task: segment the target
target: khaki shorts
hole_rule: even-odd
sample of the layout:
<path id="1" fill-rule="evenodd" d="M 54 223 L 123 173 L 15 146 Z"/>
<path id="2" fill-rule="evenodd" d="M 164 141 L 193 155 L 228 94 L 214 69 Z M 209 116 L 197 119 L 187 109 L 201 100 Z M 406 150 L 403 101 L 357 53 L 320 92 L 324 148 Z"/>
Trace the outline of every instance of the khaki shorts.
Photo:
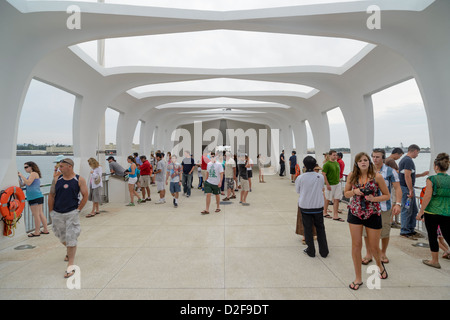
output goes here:
<path id="1" fill-rule="evenodd" d="M 150 175 L 141 175 L 140 178 L 140 184 L 141 188 L 145 188 L 150 186 Z"/>
<path id="2" fill-rule="evenodd" d="M 157 191 L 160 191 L 165 190 L 165 182 L 163 181 L 156 181 Z"/>
<path id="3" fill-rule="evenodd" d="M 242 191 L 248 191 L 250 190 L 249 185 L 249 181 L 244 179 L 241 179 L 240 181 L 242 189 Z"/>
<path id="4" fill-rule="evenodd" d="M 342 198 L 342 191 L 341 184 L 339 183 L 336 185 L 331 185 L 331 190 L 328 190 L 326 186 L 325 187 L 325 196 L 327 200 L 331 201 L 337 199 L 341 200 L 340 199 Z"/>
<path id="5" fill-rule="evenodd" d="M 66 243 L 66 247 L 73 247 L 77 246 L 77 240 L 81 232 L 81 228 L 79 216 L 79 212 L 76 210 L 66 213 L 60 213 L 53 211 L 51 212 L 52 224 L 52 229 L 54 233 L 59 239 L 62 243 Z"/>
<path id="6" fill-rule="evenodd" d="M 201 170 L 201 174 L 202 174 L 203 181 L 204 181 L 208 180 L 206 179 L 207 173 L 209 171 L 205 170 Z"/>

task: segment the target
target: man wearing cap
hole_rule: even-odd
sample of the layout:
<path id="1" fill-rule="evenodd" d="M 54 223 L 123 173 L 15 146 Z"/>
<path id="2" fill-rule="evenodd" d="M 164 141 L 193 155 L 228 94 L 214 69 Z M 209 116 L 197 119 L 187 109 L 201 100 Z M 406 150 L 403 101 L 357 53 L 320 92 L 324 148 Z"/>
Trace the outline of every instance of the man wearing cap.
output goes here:
<path id="1" fill-rule="evenodd" d="M 53 177 L 55 178 L 61 175 L 61 173 L 59 169 L 59 163 L 65 158 L 64 155 L 58 155 L 53 162 L 54 164 L 55 162 L 54 172 Z"/>
<path id="2" fill-rule="evenodd" d="M 52 220 L 52 226 L 54 233 L 67 248 L 67 253 L 65 259 L 69 263 L 64 277 L 69 278 L 75 273 L 74 262 L 77 245 L 77 239 L 81 232 L 79 214 L 85 205 L 88 199 L 88 191 L 86 182 L 84 178 L 74 173 L 73 169 L 74 163 L 71 159 L 65 158 L 59 164 L 61 175 L 53 180 L 52 186 L 48 198 L 48 205 Z M 82 197 L 80 201 L 78 196 L 81 192 Z"/>

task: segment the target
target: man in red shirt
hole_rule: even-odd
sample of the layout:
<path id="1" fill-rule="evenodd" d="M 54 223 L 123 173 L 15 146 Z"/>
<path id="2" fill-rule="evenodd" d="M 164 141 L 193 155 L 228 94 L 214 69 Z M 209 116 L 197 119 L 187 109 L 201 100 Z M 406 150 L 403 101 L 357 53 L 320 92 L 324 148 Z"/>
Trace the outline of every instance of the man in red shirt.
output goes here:
<path id="1" fill-rule="evenodd" d="M 205 150 L 201 159 L 201 168 L 203 183 L 202 191 L 204 191 L 204 183 L 206 180 L 207 166 L 210 161 L 212 161 L 208 158 L 208 154 Z"/>
<path id="2" fill-rule="evenodd" d="M 142 165 L 140 165 L 140 181 L 142 196 L 143 201 L 141 202 L 151 201 L 150 192 L 150 185 L 151 181 L 150 177 L 152 173 L 152 167 L 150 163 L 143 154 L 140 158 L 142 162 Z M 146 194 L 145 190 L 146 192 L 147 190 L 148 195 L 146 199 Z"/>
<path id="3" fill-rule="evenodd" d="M 344 155 L 340 152 L 338 152 L 337 155 L 338 155 L 337 162 L 339 163 L 340 169 L 340 179 L 344 178 L 343 177 L 343 176 L 345 165 L 344 161 L 342 160 L 343 156 Z"/>

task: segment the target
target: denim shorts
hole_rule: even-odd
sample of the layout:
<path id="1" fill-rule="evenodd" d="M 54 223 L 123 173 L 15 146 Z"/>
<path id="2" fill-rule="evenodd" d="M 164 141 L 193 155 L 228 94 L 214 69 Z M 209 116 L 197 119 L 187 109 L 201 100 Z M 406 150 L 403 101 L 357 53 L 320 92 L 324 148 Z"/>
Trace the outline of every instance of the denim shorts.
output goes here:
<path id="1" fill-rule="evenodd" d="M 170 192 L 171 194 L 179 192 L 181 192 L 181 187 L 179 183 L 180 182 L 170 182 Z"/>

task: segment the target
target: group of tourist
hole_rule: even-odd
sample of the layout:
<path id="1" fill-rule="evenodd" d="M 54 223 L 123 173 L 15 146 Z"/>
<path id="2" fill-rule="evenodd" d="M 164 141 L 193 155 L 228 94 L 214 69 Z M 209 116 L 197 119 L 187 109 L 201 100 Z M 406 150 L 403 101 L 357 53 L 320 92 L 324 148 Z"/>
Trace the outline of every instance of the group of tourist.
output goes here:
<path id="1" fill-rule="evenodd" d="M 347 220 L 352 242 L 352 258 L 356 277 L 348 287 L 357 291 L 362 284 L 361 264 L 368 265 L 374 258 L 379 270 L 380 279 L 388 279 L 388 273 L 385 266 L 389 261 L 387 254 L 392 218 L 395 215 L 401 214 L 401 228 L 400 235 L 405 238 L 416 240 L 419 235 L 415 230 L 416 220 L 424 220 L 428 235 L 432 259 L 422 261 L 428 266 L 440 268 L 438 259 L 439 247 L 444 250 L 443 258 L 450 259 L 450 252 L 448 246 L 450 242 L 450 178 L 447 173 L 449 166 L 449 155 L 441 152 L 434 161 L 434 170 L 436 174 L 427 178 L 426 189 L 420 211 L 417 208 L 414 187 L 416 177 L 427 176 L 430 172 L 416 173 L 414 161 L 421 149 L 413 143 L 397 166 L 396 162 L 403 154 L 403 150 L 399 148 L 394 149 L 390 157 L 386 158 L 385 149 L 373 149 L 371 156 L 364 152 L 358 153 L 355 157 L 352 170 L 348 175 L 343 194 L 349 199 Z M 329 158 L 323 166 L 322 174 L 318 173 L 318 166 L 315 158 L 308 156 L 304 158 L 303 162 L 306 172 L 295 179 L 296 190 L 299 195 L 298 210 L 297 233 L 302 234 L 306 245 L 305 254 L 311 257 L 315 257 L 314 237 L 317 237 L 320 256 L 325 257 L 329 254 L 324 223 L 324 218 L 328 218 L 327 207 L 328 201 L 333 201 L 333 216 L 337 217 L 337 211 L 342 192 L 339 188 L 339 179 L 334 180 L 340 170 L 335 151 L 331 150 L 328 154 Z M 363 238 L 366 246 L 366 256 L 362 257 Z"/>
<path id="2" fill-rule="evenodd" d="M 179 162 L 176 155 L 167 154 L 168 161 L 164 153 L 159 150 L 150 158 L 155 160 L 150 163 L 144 155 L 139 157 L 137 153 L 127 158 L 130 167 L 125 170 L 111 155 L 108 159 L 111 175 L 126 179 L 129 187 L 130 201 L 126 206 L 134 206 L 134 198 L 137 197 L 137 203 L 151 201 L 149 185 L 156 184 L 159 199 L 154 203 L 159 204 L 166 203 L 165 193 L 167 185 L 173 198 L 173 207 L 178 207 L 179 195 L 183 187 L 183 195 L 189 198 L 193 187 L 193 173 L 197 170 L 199 181 L 198 188 L 206 193 L 205 208 L 201 214 L 209 214 L 212 195 L 215 195 L 216 205 L 215 212 L 220 212 L 220 196 L 226 193 L 226 197 L 221 200 L 225 201 L 236 199 L 236 191 L 240 190 L 240 204 L 248 207 L 247 197 L 251 189 L 252 170 L 253 162 L 247 154 L 233 155 L 229 152 L 221 152 L 217 154 L 213 152 L 206 152 L 202 155 L 200 160 L 196 163 L 189 151 L 185 151 L 183 160 Z M 259 182 L 264 183 L 263 163 L 259 154 L 258 161 L 260 168 Z M 137 192 L 139 188 L 143 194 L 142 199 Z M 137 158 L 141 159 L 142 164 L 138 165 Z M 148 197 L 144 198 L 146 190 Z"/>
<path id="3" fill-rule="evenodd" d="M 404 152 L 400 149 L 394 149 L 390 157 L 386 158 L 384 149 L 374 149 L 371 156 L 363 152 L 357 154 L 343 192 L 344 196 L 349 199 L 347 220 L 352 241 L 352 256 L 356 279 L 348 287 L 357 291 L 362 284 L 361 265 L 370 263 L 374 259 L 380 271 L 380 278 L 385 280 L 388 276 L 385 264 L 389 263 L 387 252 L 392 216 L 401 214 L 401 236 L 410 239 L 417 239 L 414 221 L 424 219 L 427 230 L 432 258 L 422 262 L 431 267 L 440 268 L 438 253 L 440 247 L 445 250 L 443 257 L 450 258 L 447 244 L 450 240 L 450 179 L 447 173 L 450 163 L 448 154 L 440 152 L 434 161 L 435 175 L 428 177 L 422 205 L 419 212 L 416 204 L 414 186 L 416 177 L 428 175 L 428 171 L 418 174 L 413 161 L 419 154 L 421 148 L 412 144 L 397 166 L 396 162 Z M 216 212 L 220 212 L 220 196 L 226 190 L 225 201 L 236 198 L 235 191 L 240 190 L 240 203 L 246 207 L 248 193 L 251 189 L 252 163 L 247 154 L 232 157 L 231 153 L 217 155 L 213 152 L 204 155 L 196 165 L 188 151 L 180 164 L 175 154 L 166 162 L 164 153 L 158 151 L 152 164 L 143 156 L 134 155 L 127 158 L 129 168 L 125 170 L 112 157 L 108 158 L 111 173 L 122 178 L 127 177 L 130 197 L 130 206 L 134 204 L 133 200 L 136 196 L 139 203 L 151 201 L 149 184 L 155 183 L 160 197 L 156 204 L 165 204 L 165 187 L 169 184 L 169 190 L 173 197 L 173 205 L 178 208 L 178 197 L 182 187 L 187 198 L 191 195 L 192 178 L 195 168 L 199 168 L 199 185 L 206 194 L 206 205 L 201 214 L 209 214 L 212 193 L 216 196 Z M 70 267 L 74 262 L 78 237 L 81 232 L 79 214 L 89 200 L 93 202 L 92 211 L 85 217 L 90 218 L 100 213 L 99 206 L 102 200 L 102 168 L 94 157 L 87 160 L 91 170 L 87 181 L 73 171 L 74 163 L 70 158 L 57 158 L 48 204 L 51 214 L 54 233 L 67 248 L 65 259 Z M 338 208 L 342 192 L 338 187 L 343 168 L 339 163 L 337 153 L 332 150 L 328 153 L 329 159 L 321 169 L 314 157 L 308 156 L 303 159 L 304 173 L 300 174 L 294 173 L 296 190 L 299 195 L 298 209 L 304 241 L 307 246 L 304 252 L 311 257 L 315 257 L 314 237 L 317 237 L 320 256 L 327 257 L 329 253 L 324 223 L 324 219 L 329 217 L 326 203 L 333 201 L 333 219 L 339 221 Z M 18 173 L 21 185 L 25 187 L 27 199 L 35 221 L 35 230 L 27 236 L 34 237 L 49 233 L 47 221 L 43 212 L 43 197 L 40 187 L 41 172 L 36 164 L 32 161 L 24 163 L 24 169 L 28 176 Z M 289 165 L 299 165 L 293 152 Z M 73 276 L 75 269 L 68 268 L 64 277 Z M 363 238 L 367 249 L 366 256 L 362 257 Z M 142 197 L 136 191 L 135 186 L 141 189 Z"/>

